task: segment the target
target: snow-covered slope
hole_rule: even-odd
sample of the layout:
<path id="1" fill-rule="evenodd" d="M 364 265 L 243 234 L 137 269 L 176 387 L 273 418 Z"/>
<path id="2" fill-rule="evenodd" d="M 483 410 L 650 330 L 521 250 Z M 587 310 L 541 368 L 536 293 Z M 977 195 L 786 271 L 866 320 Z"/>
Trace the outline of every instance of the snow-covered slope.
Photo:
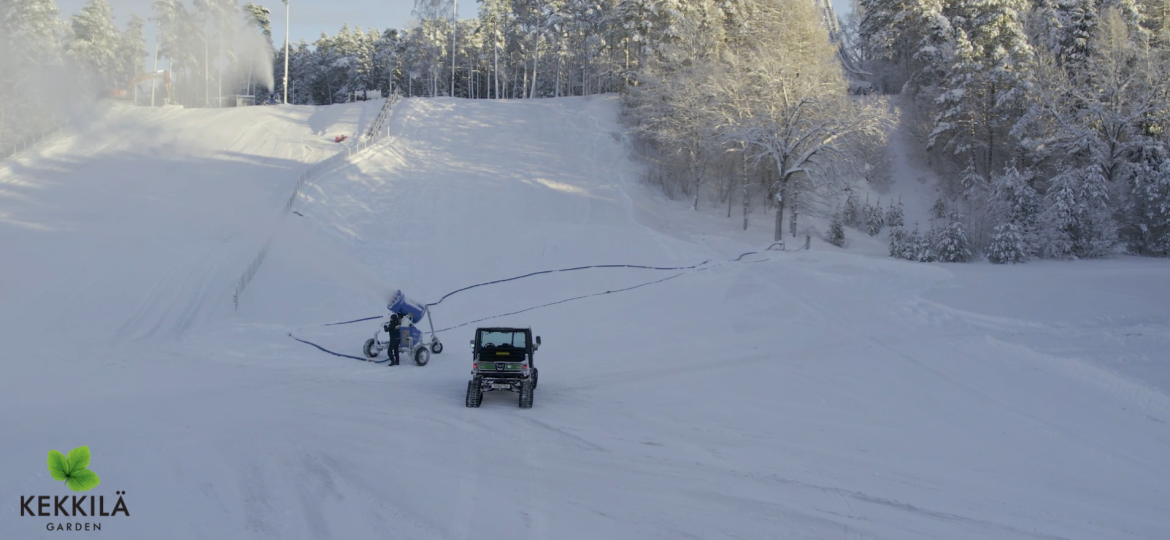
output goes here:
<path id="1" fill-rule="evenodd" d="M 0 414 L 6 440 L 0 447 L 0 538 L 48 538 L 47 522 L 102 521 L 102 535 L 124 538 L 1084 538 L 1169 538 L 1170 383 L 1164 352 L 1170 339 L 1170 264 L 1139 259 L 1017 266 L 926 265 L 853 254 L 815 243 L 813 251 L 742 254 L 768 245 L 766 223 L 745 233 L 716 215 L 695 214 L 639 185 L 611 97 L 529 101 L 405 100 L 394 109 L 391 142 L 307 186 L 292 215 L 279 221 L 277 211 L 301 167 L 337 148 L 321 133 L 352 132 L 374 116 L 378 105 L 217 111 L 109 111 L 91 136 L 71 139 L 0 170 L 2 368 Z M 536 360 L 542 375 L 534 409 L 520 410 L 513 394 L 488 394 L 479 410 L 463 407 L 473 324 L 440 333 L 447 349 L 424 367 L 378 365 L 332 356 L 288 338 L 288 334 L 355 356 L 376 324 L 321 325 L 381 314 L 389 288 L 429 302 L 463 286 L 542 270 L 602 264 L 680 267 L 708 261 L 693 272 L 614 268 L 549 274 L 456 294 L 432 310 L 439 328 L 580 296 L 657 283 L 490 320 L 492 324 L 529 326 L 545 340 Z M 124 489 L 130 517 L 64 519 L 20 516 L 17 495 L 69 494 L 44 468 L 45 452 L 89 445 L 106 499 Z M 273 249 L 233 312 L 234 280 L 274 230 Z"/>

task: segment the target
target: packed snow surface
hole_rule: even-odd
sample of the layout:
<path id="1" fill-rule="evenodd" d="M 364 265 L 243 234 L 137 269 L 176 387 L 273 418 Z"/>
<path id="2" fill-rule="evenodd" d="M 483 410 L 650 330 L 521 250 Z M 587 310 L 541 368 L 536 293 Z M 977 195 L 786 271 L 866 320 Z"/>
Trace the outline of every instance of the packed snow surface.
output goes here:
<path id="1" fill-rule="evenodd" d="M 1083 539 L 1170 538 L 1170 263 L 1147 259 L 1033 263 L 1017 266 L 919 264 L 834 248 L 814 237 L 812 251 L 768 251 L 771 215 L 754 214 L 749 232 L 712 210 L 695 213 L 640 184 L 613 97 L 525 101 L 405 100 L 395 106 L 388 141 L 308 183 L 290 215 L 281 211 L 300 171 L 341 149 L 332 136 L 357 133 L 375 117 L 381 102 L 327 107 L 261 107 L 235 110 L 111 109 L 51 144 L 0 165 L 0 538 L 50 538 L 49 523 L 101 522 L 96 538 L 548 538 Z M 324 324 L 383 314 L 393 288 L 427 303 L 463 286 L 544 270 L 602 264 L 685 267 L 709 260 L 694 271 L 599 269 L 547 274 L 454 295 L 432 310 L 438 329 L 570 298 L 665 281 L 483 322 L 530 327 L 544 339 L 535 361 L 542 374 L 533 409 L 519 410 L 515 393 L 487 394 L 480 409 L 464 408 L 473 324 L 440 333 L 446 349 L 425 367 L 366 363 L 327 354 L 288 335 L 355 357 L 378 323 Z M 107 505 L 123 490 L 129 517 L 21 517 L 18 496 L 74 494 L 47 474 L 46 452 L 88 445 Z M 231 297 L 241 272 L 269 242 L 269 255 L 235 307 Z"/>

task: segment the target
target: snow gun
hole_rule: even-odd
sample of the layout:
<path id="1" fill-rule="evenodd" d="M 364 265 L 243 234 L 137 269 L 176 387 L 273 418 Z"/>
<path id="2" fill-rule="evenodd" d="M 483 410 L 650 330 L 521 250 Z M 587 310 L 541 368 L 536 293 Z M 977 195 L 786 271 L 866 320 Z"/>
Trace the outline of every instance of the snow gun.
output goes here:
<path id="1" fill-rule="evenodd" d="M 399 351 L 405 353 L 419 365 L 425 365 L 429 360 L 430 353 L 439 354 L 443 351 L 443 345 L 435 334 L 429 311 L 426 305 L 405 296 L 401 290 L 395 290 L 387 307 L 391 314 L 399 316 L 405 321 L 398 330 L 400 332 Z M 380 333 L 376 332 L 374 338 L 367 340 L 363 351 L 369 359 L 376 358 L 389 344 L 389 336 L 384 342 L 380 337 Z M 431 335 L 429 345 L 423 341 L 421 331 L 412 324 L 421 320 L 425 317 L 428 323 Z"/>

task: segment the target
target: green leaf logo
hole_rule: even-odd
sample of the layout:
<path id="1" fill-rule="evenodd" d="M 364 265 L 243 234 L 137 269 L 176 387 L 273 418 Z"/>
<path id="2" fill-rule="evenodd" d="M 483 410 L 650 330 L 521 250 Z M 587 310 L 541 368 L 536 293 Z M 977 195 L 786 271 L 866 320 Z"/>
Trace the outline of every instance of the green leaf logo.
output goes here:
<path id="1" fill-rule="evenodd" d="M 98 486 L 101 478 L 87 468 L 90 461 L 90 452 L 87 446 L 80 446 L 70 451 L 67 456 L 56 450 L 50 450 L 47 459 L 47 465 L 52 477 L 56 480 L 65 481 L 70 489 L 76 492 L 88 491 Z"/>

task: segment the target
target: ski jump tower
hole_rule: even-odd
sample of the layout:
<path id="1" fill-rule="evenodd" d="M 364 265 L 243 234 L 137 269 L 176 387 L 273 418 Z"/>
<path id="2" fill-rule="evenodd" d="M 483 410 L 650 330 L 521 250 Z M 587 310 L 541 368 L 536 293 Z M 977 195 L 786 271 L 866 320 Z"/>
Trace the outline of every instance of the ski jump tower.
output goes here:
<path id="1" fill-rule="evenodd" d="M 839 21 L 832 4 L 832 0 L 814 0 L 821 12 L 822 21 L 829 35 L 830 42 L 837 47 L 839 60 L 852 81 L 851 90 L 860 93 L 868 93 L 867 89 L 871 86 L 864 78 L 870 74 L 861 68 L 857 58 L 855 58 L 853 44 L 846 43 L 847 37 L 842 35 Z"/>

